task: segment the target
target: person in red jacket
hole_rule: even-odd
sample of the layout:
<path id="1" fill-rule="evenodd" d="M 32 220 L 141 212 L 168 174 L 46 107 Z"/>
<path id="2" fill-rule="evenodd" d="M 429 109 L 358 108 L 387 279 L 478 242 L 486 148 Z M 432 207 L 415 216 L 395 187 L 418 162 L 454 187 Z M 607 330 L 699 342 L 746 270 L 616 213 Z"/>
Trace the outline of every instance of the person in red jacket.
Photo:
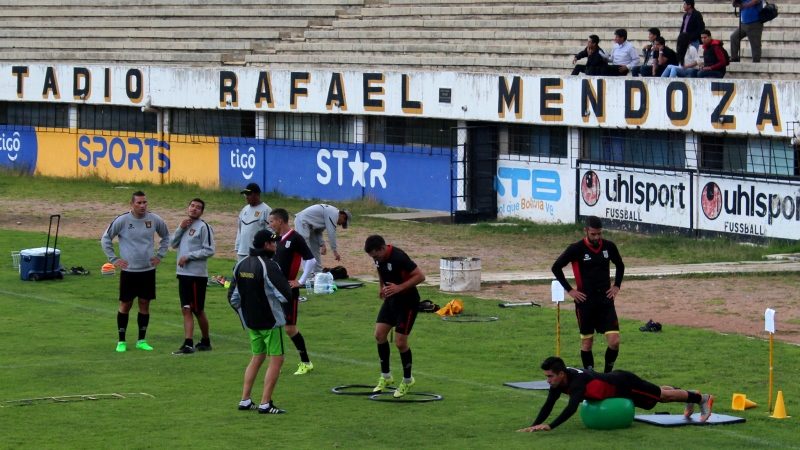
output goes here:
<path id="1" fill-rule="evenodd" d="M 722 48 L 722 42 L 718 40 L 712 39 L 710 31 L 706 29 L 701 34 L 701 39 L 703 51 L 703 67 L 698 71 L 697 78 L 724 78 L 728 61 Z"/>

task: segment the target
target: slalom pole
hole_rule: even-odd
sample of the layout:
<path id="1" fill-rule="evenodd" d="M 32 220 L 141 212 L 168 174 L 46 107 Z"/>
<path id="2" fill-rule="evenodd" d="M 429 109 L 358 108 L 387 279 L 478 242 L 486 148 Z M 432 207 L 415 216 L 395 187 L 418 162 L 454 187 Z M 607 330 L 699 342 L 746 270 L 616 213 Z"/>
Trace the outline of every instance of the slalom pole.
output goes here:
<path id="1" fill-rule="evenodd" d="M 557 305 L 557 312 L 556 333 L 556 356 L 560 357 L 560 302 L 558 302 Z"/>
<path id="2" fill-rule="evenodd" d="M 773 340 L 774 334 L 770 332 L 769 339 L 769 397 L 768 410 L 771 414 L 773 411 L 772 399 L 773 389 Z"/>
<path id="3" fill-rule="evenodd" d="M 772 396 L 773 392 L 773 364 L 774 346 L 775 320 L 775 310 L 768 308 L 764 312 L 765 322 L 765 329 L 769 334 L 769 383 L 768 390 L 769 394 L 768 409 L 771 414 L 773 410 L 773 400 Z"/>
<path id="4" fill-rule="evenodd" d="M 552 302 L 556 303 L 557 307 L 556 335 L 556 356 L 560 356 L 560 303 L 564 301 L 565 291 L 558 280 L 551 281 L 551 296 Z"/>

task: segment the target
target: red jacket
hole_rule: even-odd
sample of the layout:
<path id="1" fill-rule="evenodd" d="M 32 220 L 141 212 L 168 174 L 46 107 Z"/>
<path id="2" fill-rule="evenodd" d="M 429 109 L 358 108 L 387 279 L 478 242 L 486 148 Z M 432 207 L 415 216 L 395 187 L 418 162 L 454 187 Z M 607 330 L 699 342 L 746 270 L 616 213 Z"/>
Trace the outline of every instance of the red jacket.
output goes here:
<path id="1" fill-rule="evenodd" d="M 727 64 L 727 62 L 722 49 L 722 42 L 719 40 L 711 40 L 709 45 L 704 45 L 704 67 L 709 70 L 725 72 Z"/>

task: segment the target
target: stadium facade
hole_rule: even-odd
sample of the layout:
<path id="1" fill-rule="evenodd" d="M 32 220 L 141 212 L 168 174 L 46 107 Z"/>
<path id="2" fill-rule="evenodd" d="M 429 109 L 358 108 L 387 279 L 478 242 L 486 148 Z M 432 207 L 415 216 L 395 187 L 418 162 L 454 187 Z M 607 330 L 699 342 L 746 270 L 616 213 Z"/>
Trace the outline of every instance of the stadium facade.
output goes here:
<path id="1" fill-rule="evenodd" d="M 13 62 L 0 64 L 0 164 L 12 170 L 59 177 L 100 176 L 119 181 L 186 182 L 208 187 L 237 188 L 255 180 L 267 191 L 331 201 L 372 198 L 393 206 L 448 211 L 460 219 L 517 217 L 543 223 L 572 223 L 587 215 L 601 216 L 620 228 L 700 234 L 723 233 L 746 239 L 800 239 L 800 169 L 795 135 L 800 99 L 797 82 L 756 79 L 692 79 L 604 78 L 505 73 L 473 73 L 438 70 L 271 69 L 267 67 L 180 67 L 126 64 L 81 65 Z"/>

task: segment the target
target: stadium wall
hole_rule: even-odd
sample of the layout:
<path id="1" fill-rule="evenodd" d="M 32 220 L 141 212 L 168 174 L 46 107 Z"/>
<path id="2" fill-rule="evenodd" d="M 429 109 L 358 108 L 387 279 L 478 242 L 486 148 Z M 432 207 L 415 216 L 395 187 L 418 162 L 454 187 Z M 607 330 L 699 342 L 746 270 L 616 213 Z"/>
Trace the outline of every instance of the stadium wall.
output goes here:
<path id="1" fill-rule="evenodd" d="M 161 113 L 170 109 L 193 109 L 311 114 L 346 114 L 358 117 L 385 116 L 454 120 L 458 123 L 527 124 L 585 129 L 648 130 L 729 136 L 743 136 L 794 141 L 786 125 L 800 117 L 800 100 L 796 81 L 599 78 L 441 72 L 327 71 L 260 70 L 256 68 L 189 68 L 3 64 L 0 73 L 0 101 L 127 106 Z M 454 176 L 455 148 L 398 147 L 391 151 L 358 138 L 354 143 L 327 142 L 297 143 L 267 138 L 263 130 L 253 139 L 208 136 L 183 142 L 170 137 L 169 125 L 161 119 L 158 133 L 133 133 L 77 129 L 46 129 L 4 125 L 2 129 L 2 165 L 39 174 L 70 177 L 97 175 L 120 181 L 187 182 L 210 187 L 239 187 L 250 181 L 258 181 L 268 190 L 301 197 L 341 200 L 372 197 L 393 206 L 452 210 L 453 192 L 463 190 Z M 685 167 L 652 171 L 627 165 L 597 164 L 583 160 L 580 152 L 570 148 L 567 157 L 546 160 L 498 160 L 495 183 L 498 217 L 518 217 L 541 222 L 571 222 L 593 213 L 632 228 L 654 226 L 686 231 L 718 232 L 749 237 L 800 239 L 800 180 L 796 175 L 780 178 L 707 173 L 700 168 L 696 157 L 687 157 Z"/>

